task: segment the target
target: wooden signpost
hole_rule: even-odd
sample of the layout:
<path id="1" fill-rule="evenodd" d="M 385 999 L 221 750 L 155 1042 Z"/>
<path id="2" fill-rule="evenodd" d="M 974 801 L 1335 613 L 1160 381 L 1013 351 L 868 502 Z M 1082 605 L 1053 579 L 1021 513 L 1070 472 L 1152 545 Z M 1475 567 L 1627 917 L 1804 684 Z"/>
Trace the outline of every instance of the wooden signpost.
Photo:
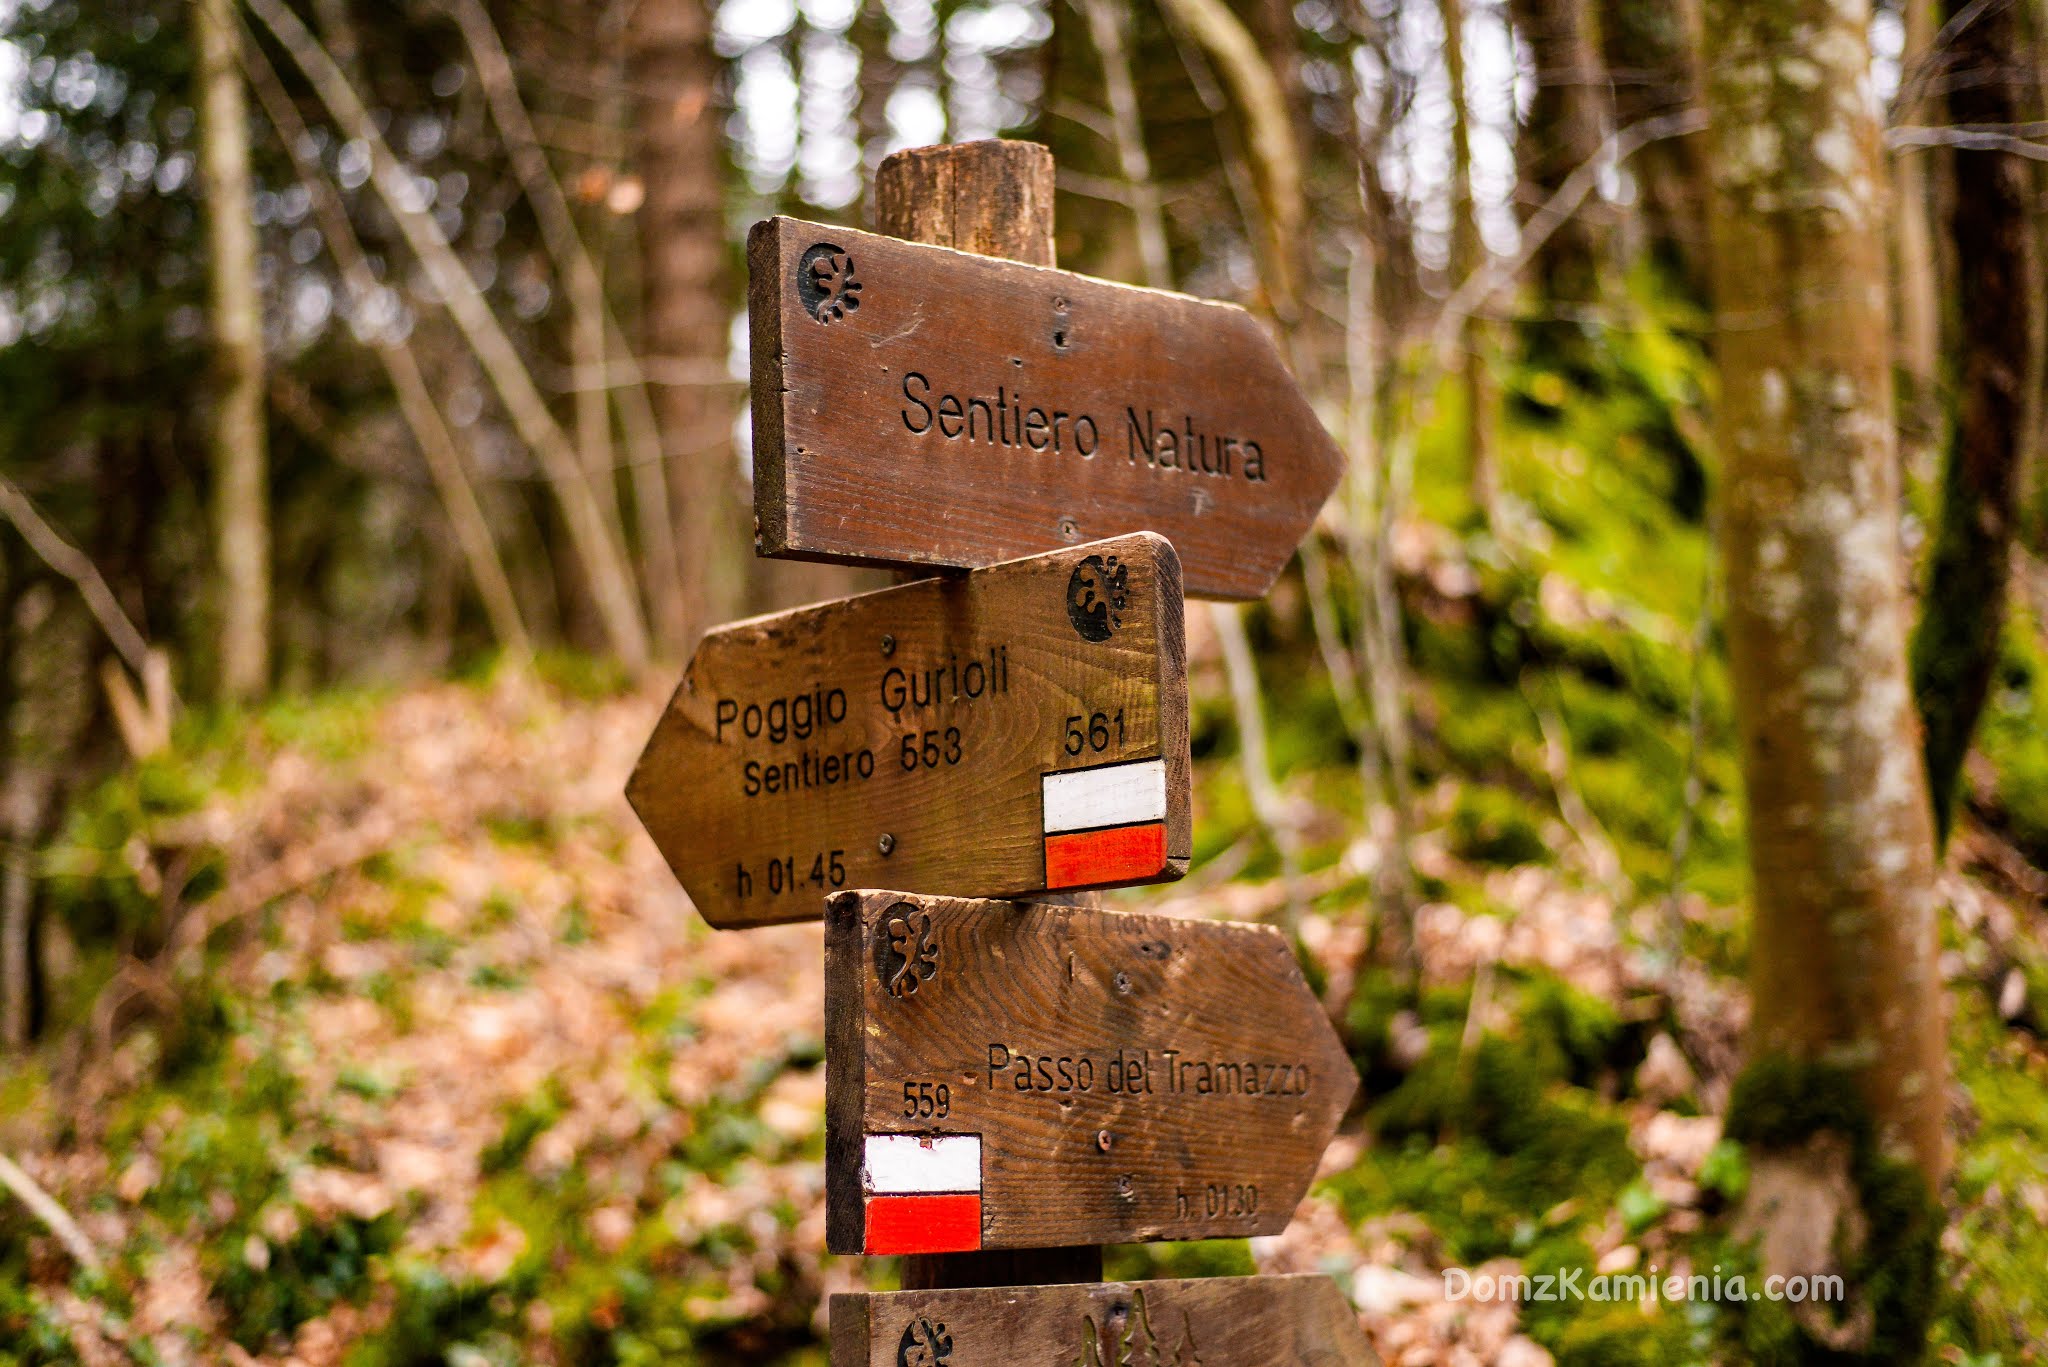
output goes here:
<path id="1" fill-rule="evenodd" d="M 924 580 L 802 610 L 736 623 L 707 635 L 628 784 L 628 798 L 704 917 L 721 929 L 816 918 L 834 890 L 876 885 L 992 896 L 1170 880 L 1184 873 L 1191 851 L 1187 705 L 1180 569 L 1171 545 L 1142 532 L 943 579 Z"/>
<path id="2" fill-rule="evenodd" d="M 1358 1085 L 1357 1074 L 1279 931 L 1266 927 L 1072 908 L 867 891 L 833 896 L 827 908 L 826 980 L 828 1248 L 837 1253 L 927 1253 L 1271 1234 L 1286 1226 Z"/>
<path id="3" fill-rule="evenodd" d="M 1277 1276 L 835 1295 L 830 1306 L 832 1367 L 971 1367 L 975 1364 L 1010 1363 L 1040 1367 L 1351 1367 L 1372 1358 L 1354 1313 L 1334 1283 L 1321 1276 Z"/>
<path id="4" fill-rule="evenodd" d="M 1264 595 L 1336 483 L 1342 460 L 1255 319 L 1233 307 L 1050 269 L 1052 158 L 1029 143 L 982 143 L 893 154 L 877 173 L 880 236 L 780 218 L 757 224 L 749 243 L 758 550 L 761 554 L 963 572 L 717 629 L 701 643 L 627 786 L 630 801 L 705 919 L 727 929 L 827 915 L 827 1243 L 834 1253 L 902 1254 L 902 1292 L 832 1298 L 833 1367 L 960 1367 L 1009 1360 L 1059 1367 L 1352 1367 L 1374 1361 L 1343 1294 L 1325 1277 L 1263 1277 L 1101 1284 L 1102 1243 L 1271 1234 L 1286 1226 L 1359 1082 L 1283 936 L 1270 928 L 1102 911 L 1085 889 L 1177 879 L 1192 855 L 1183 592 L 1236 600 Z M 1063 905 L 978 899 L 1056 894 Z"/>
<path id="5" fill-rule="evenodd" d="M 1165 534 L 1181 554 L 1191 597 L 1257 599 L 1269 589 L 1337 482 L 1343 459 L 1255 318 L 1235 306 L 835 227 L 778 217 L 756 225 L 749 246 L 758 548 L 762 554 L 907 566 L 974 567 L 1142 528 Z"/>

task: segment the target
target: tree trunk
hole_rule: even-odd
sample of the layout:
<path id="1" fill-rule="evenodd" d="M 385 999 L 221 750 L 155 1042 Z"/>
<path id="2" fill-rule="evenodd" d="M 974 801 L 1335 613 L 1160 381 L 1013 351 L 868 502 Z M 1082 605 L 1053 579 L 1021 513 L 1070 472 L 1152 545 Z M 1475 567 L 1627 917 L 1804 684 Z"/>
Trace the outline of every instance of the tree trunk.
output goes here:
<path id="1" fill-rule="evenodd" d="M 724 367 L 731 316 L 726 271 L 721 118 L 715 88 L 718 72 L 708 0 L 639 0 L 627 29 L 629 82 L 637 94 L 638 165 L 647 196 L 638 216 L 642 269 L 644 349 L 658 377 L 679 369 L 685 379 Z M 735 614 L 741 600 L 750 512 L 742 503 L 729 440 L 733 411 L 728 391 L 714 384 L 662 380 L 653 387 L 678 525 L 679 582 L 672 589 L 684 603 L 683 640 L 693 642 L 705 627 Z"/>
<path id="2" fill-rule="evenodd" d="M 1463 46 L 1464 0 L 1438 0 L 1451 108 L 1452 160 L 1451 172 L 1452 228 L 1449 262 L 1449 289 L 1454 291 L 1480 267 L 1486 250 L 1479 234 L 1473 193 L 1469 106 Z M 1491 418 L 1479 325 L 1469 315 L 1458 324 L 1459 386 L 1462 396 L 1469 493 L 1483 526 L 1494 526 L 1498 489 L 1488 447 Z"/>
<path id="3" fill-rule="evenodd" d="M 1245 131 L 1245 158 L 1257 185 L 1264 223 L 1246 225 L 1248 231 L 1262 229 L 1264 259 L 1260 275 L 1272 311 L 1284 329 L 1298 323 L 1305 202 L 1302 154 L 1289 98 L 1292 64 L 1271 61 L 1224 0 L 1165 0 L 1162 9 L 1213 62 L 1234 103 Z"/>
<path id="4" fill-rule="evenodd" d="M 245 699 L 260 694 L 267 684 L 269 665 L 269 540 L 262 320 L 250 174 L 248 122 L 237 54 L 239 38 L 231 0 L 194 0 L 193 12 L 199 86 L 200 158 L 205 184 L 211 279 L 210 329 L 216 374 L 210 436 L 221 625 L 219 686 L 227 697 Z"/>
<path id="5" fill-rule="evenodd" d="M 1611 116 L 1605 78 L 1598 61 L 1587 0 L 1508 0 L 1513 28 L 1527 46 L 1536 81 L 1530 111 L 1517 136 L 1518 214 L 1525 223 L 1574 171 L 1598 155 Z M 1592 303 L 1600 294 L 1602 246 L 1598 208 L 1590 205 L 1560 227 L 1538 253 L 1534 272 L 1543 302 L 1567 307 Z"/>
<path id="6" fill-rule="evenodd" d="M 1908 683 L 1886 302 L 1886 202 L 1877 117 L 1868 100 L 1867 7 L 1857 0 L 1708 0 L 1706 35 L 1714 193 L 1710 218 L 1721 396 L 1717 432 L 1725 466 L 1720 538 L 1728 596 L 1726 630 L 1747 806 L 1753 892 L 1751 1057 L 1729 1113 L 1729 1133 L 1751 1145 L 1753 1174 L 1743 1228 L 1761 1234 L 1765 1272 L 1849 1275 L 1851 1305 L 1792 1312 L 1809 1337 L 1850 1347 L 1923 1334 L 1939 1220 L 1931 1197 L 1945 1170 L 1946 1061 L 1931 823 Z"/>
<path id="7" fill-rule="evenodd" d="M 1600 0 L 1601 51 L 1612 94 L 1615 126 L 1623 127 L 1688 108 L 1698 101 L 1699 0 Z M 1705 175 L 1699 139 L 1676 137 L 1647 145 L 1631 159 L 1630 172 L 1637 186 L 1637 210 L 1651 259 L 1696 297 L 1704 297 L 1706 280 Z"/>
<path id="8" fill-rule="evenodd" d="M 1939 352 L 1941 323 L 1940 272 L 1932 230 L 1933 203 L 1930 170 L 1932 152 L 1908 151 L 1892 158 L 1895 361 L 1900 383 L 1902 455 L 1905 470 L 1918 481 L 1930 481 L 1934 454 L 1941 441 Z M 1903 82 L 1894 119 L 1905 124 L 1930 124 L 1938 118 L 1939 101 L 1928 97 L 1927 65 L 1936 29 L 1935 0 L 1904 0 L 1905 41 L 1901 64 Z"/>
<path id="9" fill-rule="evenodd" d="M 12 537 L 0 536 L 0 830 L 9 846 L 0 856 L 0 1049 L 21 1049 L 29 1040 L 32 1012 L 31 934 L 32 886 L 28 882 L 28 850 L 18 842 L 21 831 L 18 809 L 9 798 L 19 790 L 16 709 L 20 699 L 16 670 L 16 649 L 20 633 L 16 613 L 22 596 L 24 571 Z"/>
<path id="10" fill-rule="evenodd" d="M 1955 251 L 1960 325 L 1957 350 L 1958 407 L 1944 477 L 1926 596 L 1913 642 L 1913 678 L 1925 731 L 1924 746 L 1938 839 L 1946 837 L 1959 775 L 2000 654 L 2019 480 L 2034 430 L 2033 382 L 2039 347 L 2040 275 L 2036 259 L 2031 170 L 2018 156 L 2002 151 L 1958 150 L 1953 157 L 1954 190 L 1947 222 Z M 1941 57 L 1938 88 L 1946 90 L 1946 122 L 1953 125 L 2013 126 L 2034 117 L 2027 107 L 2027 59 L 2015 6 L 1992 5 L 1968 24 L 1960 24 Z M 1965 7 L 1950 0 L 1948 19 Z"/>

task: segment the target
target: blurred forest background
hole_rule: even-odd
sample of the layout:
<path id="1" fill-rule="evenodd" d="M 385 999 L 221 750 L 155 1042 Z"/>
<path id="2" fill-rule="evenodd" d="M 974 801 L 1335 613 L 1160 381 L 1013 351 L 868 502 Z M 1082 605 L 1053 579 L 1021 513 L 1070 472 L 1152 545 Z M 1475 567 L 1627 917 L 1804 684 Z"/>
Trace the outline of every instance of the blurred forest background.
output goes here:
<path id="1" fill-rule="evenodd" d="M 1284 924 L 1367 1077 L 1364 1097 L 1287 1235 L 1111 1251 L 1114 1276 L 1315 1269 L 1337 1274 L 1390 1363 L 1845 1361 L 2041 1362 L 2048 1318 L 2048 486 L 2040 459 L 2048 5 L 2021 0 L 1243 0 L 0 0 L 0 1364 L 823 1362 L 821 1296 L 892 1272 L 824 1256 L 818 931 L 706 932 L 623 806 L 622 780 L 697 633 L 731 617 L 874 587 L 873 574 L 752 558 L 742 248 L 747 224 L 773 212 L 872 226 L 872 170 L 892 149 L 1004 135 L 1055 151 L 1062 267 L 1246 303 L 1269 322 L 1352 467 L 1276 594 L 1250 609 L 1190 607 L 1199 844 L 1190 878 L 1116 903 Z M 1833 1194 L 1864 1214 L 1813 1256 L 1853 1275 L 1852 1308 L 1446 1303 L 1441 1268 L 1704 1271 L 1749 1266 L 1753 1185 L 1818 1125 L 1844 1136 Z M 1828 950 L 1782 942 L 1835 878 L 1879 915 L 1864 1001 L 1888 1002 L 1883 1053 L 1837 1051 L 1863 1094 L 1822 1072 L 1741 1073 L 1754 981 L 1827 979 Z M 1743 736 L 1813 735 L 1812 783 L 1746 833 Z M 1802 731 L 1773 699 L 1855 699 L 1911 672 L 1914 692 Z M 1773 506 L 1810 474 L 1841 500 L 1773 541 Z M 1810 655 L 1777 654 L 1785 592 Z M 1819 843 L 1778 837 L 1821 811 Z"/>

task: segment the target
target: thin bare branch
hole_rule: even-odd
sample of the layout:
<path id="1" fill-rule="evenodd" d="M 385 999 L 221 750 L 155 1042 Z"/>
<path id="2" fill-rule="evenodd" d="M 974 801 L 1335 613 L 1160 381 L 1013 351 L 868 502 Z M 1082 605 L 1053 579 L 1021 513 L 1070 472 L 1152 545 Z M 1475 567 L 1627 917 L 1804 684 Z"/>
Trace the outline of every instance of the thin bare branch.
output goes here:
<path id="1" fill-rule="evenodd" d="M 1392 940 L 1386 947 L 1412 978 L 1420 971 L 1413 930 L 1414 880 L 1409 849 L 1411 731 L 1405 692 L 1406 656 L 1391 548 L 1393 532 L 1405 500 L 1412 459 L 1407 441 L 1381 442 L 1378 390 L 1382 359 L 1374 282 L 1377 264 L 1369 235 L 1362 233 L 1353 241 L 1348 271 L 1345 362 L 1348 382 L 1347 550 L 1355 571 L 1359 646 L 1375 744 L 1361 749 L 1359 767 L 1368 838 L 1375 852 L 1373 884 L 1377 913 L 1374 938 Z"/>
<path id="2" fill-rule="evenodd" d="M 371 343 L 393 385 L 401 413 L 427 466 L 500 646 L 519 661 L 531 659 L 532 646 L 504 565 L 458 448 L 410 346 L 380 332 Z M 246 74 L 309 196 L 323 237 L 351 295 L 359 301 L 373 297 L 379 286 L 340 197 L 317 162 L 304 154 L 309 142 L 305 126 L 267 57 L 254 42 L 241 44 Z"/>
<path id="3" fill-rule="evenodd" d="M 122 608 L 92 560 L 62 537 L 42 517 L 26 494 L 11 480 L 0 473 L 0 514 L 19 532 L 32 551 L 54 571 L 74 584 L 105 636 L 138 677 L 148 668 L 149 644 Z"/>
<path id="4" fill-rule="evenodd" d="M 1259 177 L 1272 262 L 1276 312 L 1291 320 L 1297 302 L 1294 257 L 1303 215 L 1302 166 L 1285 97 L 1272 68 L 1243 24 L 1222 0 L 1164 0 L 1163 7 L 1216 62 L 1245 119 L 1249 154 Z"/>
<path id="5" fill-rule="evenodd" d="M 739 388 L 748 382 L 732 375 L 724 363 L 669 357 L 635 357 L 614 355 L 600 367 L 578 366 L 541 372 L 553 390 L 567 393 L 598 389 L 616 389 L 651 382 L 667 387 Z"/>
<path id="6" fill-rule="evenodd" d="M 1210 616 L 1221 646 L 1239 737 L 1242 770 L 1255 817 L 1273 843 L 1280 858 L 1286 897 L 1284 929 L 1291 940 L 1298 940 L 1306 900 L 1301 885 L 1299 828 L 1272 777 L 1259 679 L 1243 623 L 1242 605 L 1234 603 L 1209 603 Z"/>
<path id="7" fill-rule="evenodd" d="M 500 397 L 513 424 L 536 457 L 561 508 L 570 540 L 585 572 L 611 648 L 631 671 L 643 669 L 650 658 L 647 630 L 621 543 L 608 527 L 571 444 L 547 406 L 519 353 L 434 219 L 421 205 L 413 178 L 386 143 L 361 98 L 316 37 L 281 0 L 248 0 L 247 7 L 291 56 L 343 132 L 369 148 L 375 188 Z"/>
<path id="8" fill-rule="evenodd" d="M 94 1246 L 70 1215 L 27 1173 L 7 1155 L 0 1153 L 0 1184 L 13 1193 L 34 1216 L 50 1230 L 76 1263 L 95 1274 L 103 1272 L 104 1266 Z"/>
<path id="9" fill-rule="evenodd" d="M 1069 121 L 1093 133 L 1105 143 L 1114 143 L 1114 134 L 1108 116 L 1105 112 L 1069 99 L 1054 99 L 1048 104 L 1046 112 L 1049 116 Z"/>
<path id="10" fill-rule="evenodd" d="M 1585 801 L 1572 773 L 1572 754 L 1568 732 L 1555 709 L 1538 699 L 1525 681 L 1522 691 L 1536 717 L 1543 746 L 1545 769 L 1552 786 L 1559 813 L 1587 861 L 1589 871 L 1595 882 L 1617 900 L 1627 891 L 1626 876 L 1615 847 Z"/>
<path id="11" fill-rule="evenodd" d="M 1172 276 L 1159 193 L 1152 177 L 1125 37 L 1123 7 L 1108 0 L 1078 0 L 1103 67 L 1105 92 L 1111 112 L 1111 127 L 1125 193 L 1136 228 L 1140 259 L 1148 287 L 1171 288 Z"/>
<path id="12" fill-rule="evenodd" d="M 2048 161 L 2048 146 L 2011 133 L 1986 128 L 1926 126 L 1909 125 L 1888 129 L 1884 135 L 1885 146 L 1891 151 L 1908 151 L 1939 148 L 2004 152 L 2038 161 Z"/>
<path id="13" fill-rule="evenodd" d="M 547 249 L 567 283 L 573 315 L 572 332 L 580 372 L 592 367 L 610 376 L 612 354 L 631 357 L 632 347 L 609 307 L 598 268 L 577 229 L 573 213 L 542 148 L 496 26 L 480 0 L 445 0 L 478 72 L 489 109 L 505 143 L 524 196 L 534 210 Z M 664 612 L 660 597 L 681 582 L 661 441 L 643 370 L 625 369 L 612 389 L 628 451 L 639 530 L 647 566 L 645 589 L 657 630 L 674 615 Z M 609 478 L 609 426 L 594 393 L 577 385 L 579 443 L 586 473 L 601 486 L 598 495 L 616 521 L 616 491 Z M 680 649 L 682 641 L 663 640 L 665 648 Z M 614 89 L 603 102 L 609 105 L 620 92 Z"/>
<path id="14" fill-rule="evenodd" d="M 1576 168 L 1524 225 L 1518 250 L 1511 256 L 1489 258 L 1457 287 L 1440 311 L 1432 334 L 1432 353 L 1444 369 L 1454 362 L 1464 321 L 1492 295 L 1518 276 L 1538 254 L 1545 243 L 1577 212 L 1596 187 L 1601 176 L 1653 142 L 1703 131 L 1707 127 L 1704 110 L 1686 109 L 1642 120 L 1612 133 L 1594 156 Z"/>

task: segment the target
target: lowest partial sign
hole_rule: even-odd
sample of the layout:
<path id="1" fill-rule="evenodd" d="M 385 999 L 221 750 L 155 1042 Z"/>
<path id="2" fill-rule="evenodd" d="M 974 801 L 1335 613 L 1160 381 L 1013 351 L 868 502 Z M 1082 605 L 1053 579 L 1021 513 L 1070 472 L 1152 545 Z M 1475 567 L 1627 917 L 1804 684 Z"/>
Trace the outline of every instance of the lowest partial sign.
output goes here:
<path id="1" fill-rule="evenodd" d="M 840 228 L 777 217 L 755 225 L 749 247 L 758 547 L 764 555 L 916 566 L 976 567 L 1085 540 L 1145 529 L 1166 534 L 1182 557 L 1190 596 L 1245 600 L 1265 595 L 1337 482 L 1343 459 L 1257 319 L 1235 306 Z"/>
<path id="2" fill-rule="evenodd" d="M 1282 935 L 1273 928 L 1054 906 L 857 891 L 833 896 L 826 911 L 827 1240 L 833 1253 L 938 1253 L 1273 1234 L 1286 1227 L 1359 1083 L 1356 1072 Z"/>
<path id="3" fill-rule="evenodd" d="M 705 919 L 723 928 L 818 918 L 829 893 L 877 884 L 990 897 L 1177 879 L 1191 856 L 1187 704 L 1180 567 L 1164 538 L 1143 533 L 730 625 L 707 635 L 627 784 L 630 802 Z"/>
<path id="4" fill-rule="evenodd" d="M 830 1305 L 831 1367 L 977 1367 L 998 1363 L 1029 1367 L 1362 1367 L 1377 1362 L 1353 1312 L 1338 1287 L 1325 1276 L 1293 1275 L 833 1295 Z"/>

